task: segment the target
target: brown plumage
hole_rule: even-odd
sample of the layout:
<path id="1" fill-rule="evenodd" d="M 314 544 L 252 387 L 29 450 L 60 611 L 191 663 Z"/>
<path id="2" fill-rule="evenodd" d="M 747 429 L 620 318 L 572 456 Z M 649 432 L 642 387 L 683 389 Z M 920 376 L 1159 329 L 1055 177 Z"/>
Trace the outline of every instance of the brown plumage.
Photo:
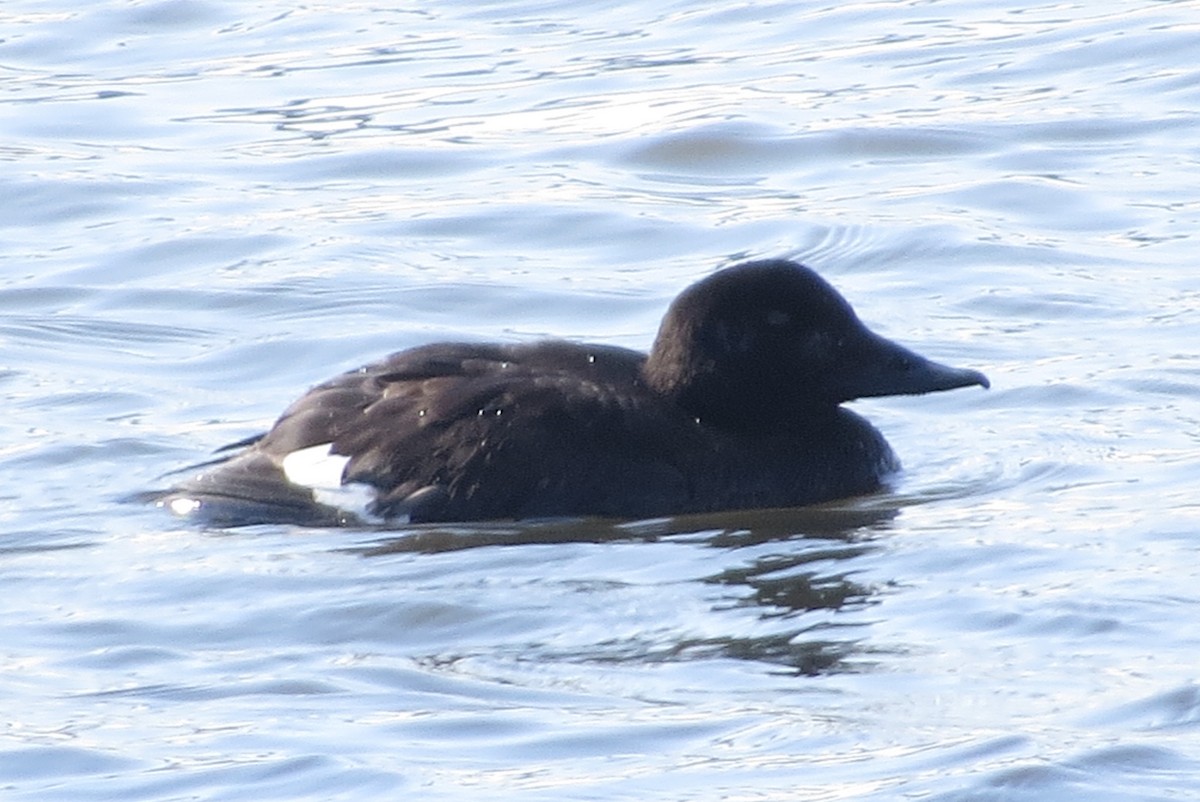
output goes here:
<path id="1" fill-rule="evenodd" d="M 365 488 L 367 516 L 393 520 L 438 521 L 595 515 L 632 518 L 738 508 L 793 506 L 873 491 L 898 463 L 879 431 L 838 404 L 860 396 L 928 392 L 987 382 L 981 373 L 938 366 L 868 331 L 837 292 L 806 267 L 777 259 L 731 267 L 693 285 L 672 304 L 649 356 L 628 349 L 557 341 L 522 344 L 441 343 L 414 348 L 316 386 L 287 409 L 268 432 L 162 497 L 174 511 L 225 524 L 271 521 L 325 525 L 362 519 L 326 498 L 337 487 L 311 489 L 293 480 L 307 476 L 293 466 L 301 456 L 325 459 L 333 477 L 324 484 Z"/>

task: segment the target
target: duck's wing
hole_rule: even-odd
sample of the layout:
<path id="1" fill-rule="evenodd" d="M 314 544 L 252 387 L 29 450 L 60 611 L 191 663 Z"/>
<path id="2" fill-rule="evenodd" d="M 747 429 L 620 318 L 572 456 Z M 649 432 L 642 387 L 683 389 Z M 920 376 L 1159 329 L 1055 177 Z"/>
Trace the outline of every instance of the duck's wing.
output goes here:
<path id="1" fill-rule="evenodd" d="M 689 491 L 685 478 L 670 455 L 679 423 L 657 408 L 658 403 L 639 386 L 642 355 L 622 349 L 541 342 L 532 346 L 437 344 L 407 351 L 318 385 L 288 408 L 268 433 L 241 452 L 180 487 L 189 500 L 172 502 L 178 512 L 191 503 L 227 514 L 243 501 L 251 517 L 319 524 L 360 520 L 347 514 L 350 490 L 365 491 L 365 510 L 373 517 L 419 520 L 465 520 L 595 514 L 620 515 L 652 514 L 678 503 Z"/>
<path id="2" fill-rule="evenodd" d="M 385 517 L 409 516 L 412 520 L 469 520 L 592 515 L 629 516 L 652 514 L 680 503 L 689 490 L 672 454 L 680 442 L 674 430 L 678 424 L 640 384 L 641 354 L 623 349 L 545 342 L 527 346 L 498 347 L 486 354 L 473 349 L 446 361 L 407 358 L 393 362 L 376 379 L 380 395 L 360 413 L 362 425 L 348 427 L 333 440 L 332 453 L 346 455 L 345 482 L 369 484 L 379 490 L 372 512 Z"/>

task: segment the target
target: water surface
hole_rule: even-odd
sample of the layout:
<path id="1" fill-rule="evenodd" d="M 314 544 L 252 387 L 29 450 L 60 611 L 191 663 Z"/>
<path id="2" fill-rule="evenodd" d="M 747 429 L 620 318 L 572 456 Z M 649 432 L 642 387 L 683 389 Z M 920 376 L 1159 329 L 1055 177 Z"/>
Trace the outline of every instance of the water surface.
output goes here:
<path id="1" fill-rule="evenodd" d="M 256 6 L 187 0 L 86 6 L 7 2 L 0 41 L 0 229 L 0 532 L 0 691 L 8 713 L 0 733 L 0 787 L 10 799 L 440 799 L 1171 800 L 1200 794 L 1197 449 L 1200 422 L 1195 231 L 1200 230 L 1196 7 L 1191 2 L 758 4 L 719 8 L 690 3 L 499 4 Z M 520 340 L 552 335 L 646 348 L 667 301 L 687 283 L 735 259 L 784 255 L 800 258 L 830 278 L 874 328 L 940 361 L 984 369 L 993 389 L 855 404 L 886 433 L 907 469 L 889 492 L 815 509 L 654 521 L 362 530 L 196 530 L 124 499 L 223 444 L 260 431 L 306 386 L 395 350 L 440 338 Z"/>

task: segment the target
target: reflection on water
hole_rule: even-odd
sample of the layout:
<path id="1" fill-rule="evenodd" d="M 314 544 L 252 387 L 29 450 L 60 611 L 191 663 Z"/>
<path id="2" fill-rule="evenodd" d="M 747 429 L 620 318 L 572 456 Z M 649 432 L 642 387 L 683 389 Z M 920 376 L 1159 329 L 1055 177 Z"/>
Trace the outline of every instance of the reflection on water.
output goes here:
<path id="1" fill-rule="evenodd" d="M 703 638 L 686 637 L 672 643 L 606 644 L 601 651 L 574 655 L 578 660 L 647 663 L 722 657 L 766 663 L 803 675 L 863 669 L 860 625 L 825 618 L 815 622 L 807 613 L 857 609 L 871 603 L 872 587 L 854 580 L 854 558 L 879 549 L 874 541 L 898 512 L 871 500 L 857 505 L 852 502 L 800 509 L 758 510 L 625 522 L 592 519 L 498 524 L 427 525 L 341 551 L 371 557 L 410 553 L 434 554 L 500 546 L 526 546 L 551 544 L 672 541 L 725 550 L 735 557 L 740 549 L 778 543 L 778 550 L 752 557 L 745 564 L 693 580 L 729 590 L 713 609 L 753 608 L 761 620 L 788 620 L 788 626 L 757 636 L 727 635 Z"/>
<path id="2" fill-rule="evenodd" d="M 887 504 L 887 497 L 861 501 L 842 502 L 795 509 L 774 509 L 734 511 L 633 521 L 617 521 L 602 519 L 579 519 L 501 523 L 433 524 L 408 527 L 369 546 L 357 546 L 348 551 L 368 556 L 410 552 L 437 553 L 484 547 L 563 543 L 598 543 L 627 540 L 652 542 L 665 538 L 698 542 L 721 548 L 736 548 L 776 541 L 810 538 L 844 540 L 868 530 L 881 530 L 897 515 L 897 509 Z"/>
<path id="3" fill-rule="evenodd" d="M 682 643 L 679 652 L 695 656 L 710 656 L 714 653 L 729 657 L 776 664 L 806 675 L 847 670 L 862 670 L 862 664 L 849 662 L 861 653 L 861 624 L 841 623 L 826 619 L 812 624 L 803 614 L 818 611 L 835 611 L 868 605 L 872 592 L 869 586 L 850 580 L 854 572 L 852 561 L 841 571 L 828 574 L 829 564 L 852 560 L 877 548 L 869 543 L 848 543 L 843 546 L 820 546 L 797 553 L 761 557 L 744 567 L 726 569 L 704 581 L 736 589 L 746 588 L 750 591 L 738 598 L 737 605 L 758 608 L 762 619 L 783 618 L 794 622 L 793 628 L 759 637 L 730 637 Z M 821 570 L 795 570 L 814 563 L 822 564 Z"/>

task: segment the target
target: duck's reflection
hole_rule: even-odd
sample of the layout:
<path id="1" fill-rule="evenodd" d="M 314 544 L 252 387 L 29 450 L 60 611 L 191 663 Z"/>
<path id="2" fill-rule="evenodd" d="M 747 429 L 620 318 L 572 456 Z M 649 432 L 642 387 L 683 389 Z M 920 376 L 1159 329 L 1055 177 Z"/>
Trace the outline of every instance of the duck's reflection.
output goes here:
<path id="1" fill-rule="evenodd" d="M 580 520 L 478 525 L 432 526 L 413 528 L 348 550 L 366 557 L 403 553 L 439 553 L 493 546 L 679 540 L 735 553 L 746 549 L 746 560 L 696 581 L 726 589 L 713 610 L 754 608 L 760 621 L 776 622 L 770 633 L 683 639 L 622 652 L 618 660 L 649 662 L 727 658 L 769 663 L 789 673 L 806 674 L 861 670 L 865 648 L 861 623 L 833 620 L 830 614 L 872 604 L 873 588 L 854 579 L 853 559 L 878 549 L 878 538 L 899 512 L 893 507 L 859 503 L 786 510 L 760 510 L 631 522 Z M 777 543 L 778 547 L 768 552 L 761 547 Z M 611 651 L 603 659 L 614 659 Z"/>
<path id="2" fill-rule="evenodd" d="M 769 663 L 806 675 L 853 669 L 847 659 L 861 652 L 861 624 L 831 621 L 827 614 L 870 603 L 872 591 L 869 586 L 851 579 L 853 570 L 829 570 L 879 547 L 869 541 L 836 543 L 807 540 L 797 553 L 758 557 L 745 566 L 726 569 L 704 581 L 728 587 L 738 593 L 737 607 L 755 607 L 761 620 L 777 619 L 785 623 L 779 631 L 752 637 L 718 637 L 687 645 L 688 650 L 705 650 L 729 657 Z"/>

